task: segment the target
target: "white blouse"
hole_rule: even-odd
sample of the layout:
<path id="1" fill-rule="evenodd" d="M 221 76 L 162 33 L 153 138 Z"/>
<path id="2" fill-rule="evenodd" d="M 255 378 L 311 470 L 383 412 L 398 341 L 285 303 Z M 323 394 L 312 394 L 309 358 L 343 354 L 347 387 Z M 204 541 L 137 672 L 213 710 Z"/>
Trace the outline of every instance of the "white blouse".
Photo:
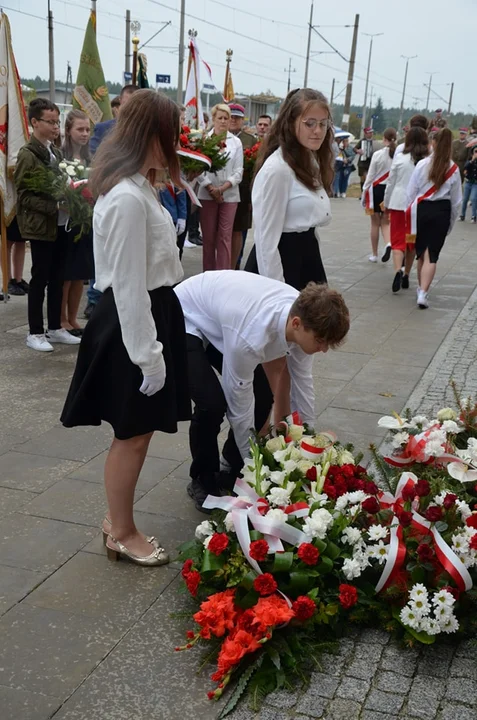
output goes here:
<path id="1" fill-rule="evenodd" d="M 458 168 L 451 176 L 428 200 L 433 201 L 447 199 L 451 201 L 451 219 L 448 232 L 450 235 L 458 215 L 462 200 L 462 187 L 460 174 Z M 407 190 L 407 206 L 411 205 L 414 200 L 426 192 L 431 188 L 433 183 L 429 179 L 429 174 L 431 162 L 433 158 L 431 156 L 420 161 L 416 166 L 410 180 Z M 454 164 L 451 160 L 449 167 Z"/>
<path id="2" fill-rule="evenodd" d="M 157 339 L 157 331 L 151 311 L 151 302 L 148 292 L 160 287 L 176 285 L 184 277 L 176 241 L 176 231 L 170 214 L 160 203 L 153 188 L 143 175 L 138 174 L 122 180 L 108 193 L 99 197 L 95 206 L 93 219 L 95 268 L 96 274 L 95 288 L 103 292 L 109 288 L 113 289 L 124 345 L 132 362 L 140 367 L 144 375 L 151 375 L 158 371 L 161 365 L 162 345 Z"/>
<path id="3" fill-rule="evenodd" d="M 363 188 L 363 199 L 365 196 L 366 191 L 373 183 L 373 182 L 390 170 L 392 163 L 392 159 L 390 156 L 388 147 L 385 147 L 380 150 L 375 152 L 372 157 L 370 165 Z M 385 182 L 379 184 L 385 184 L 386 180 Z"/>
<path id="4" fill-rule="evenodd" d="M 299 181 L 292 169 L 284 159 L 281 149 L 277 149 L 265 162 L 255 179 L 252 192 L 252 202 L 254 229 L 254 237 L 259 274 L 284 282 L 284 273 L 278 246 L 282 233 L 293 232 L 304 232 L 310 229 L 328 225 L 331 220 L 331 207 L 328 195 L 322 187 L 312 191 Z"/>
<path id="5" fill-rule="evenodd" d="M 384 199 L 384 206 L 389 209 L 400 211 L 404 211 L 408 208 L 407 201 L 407 188 L 411 177 L 415 168 L 414 162 L 410 153 L 395 155 L 391 168 L 389 177 L 387 181 Z"/>
<path id="6" fill-rule="evenodd" d="M 240 140 L 233 133 L 228 132 L 225 140 L 226 146 L 224 152 L 229 155 L 226 167 L 216 173 L 207 172 L 199 177 L 199 189 L 198 196 L 199 200 L 210 200 L 212 199 L 206 188 L 211 184 L 217 187 L 228 181 L 232 186 L 223 193 L 224 202 L 240 202 L 240 196 L 239 185 L 242 179 L 243 173 L 243 146 Z M 212 135 L 212 130 L 208 136 Z"/>

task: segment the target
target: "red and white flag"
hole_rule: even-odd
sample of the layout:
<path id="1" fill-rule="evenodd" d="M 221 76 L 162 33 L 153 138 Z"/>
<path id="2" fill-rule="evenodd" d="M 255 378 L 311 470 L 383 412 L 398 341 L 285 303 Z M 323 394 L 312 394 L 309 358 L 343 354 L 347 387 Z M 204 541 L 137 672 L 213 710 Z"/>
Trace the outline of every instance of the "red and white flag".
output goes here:
<path id="1" fill-rule="evenodd" d="M 188 127 L 196 129 L 205 128 L 203 109 L 201 99 L 201 84 L 200 75 L 201 67 L 203 67 L 209 80 L 209 83 L 213 85 L 211 69 L 209 65 L 201 59 L 197 43 L 195 38 L 191 36 L 189 46 L 189 57 L 187 81 L 185 99 L 186 112 L 185 115 L 185 123 Z"/>
<path id="2" fill-rule="evenodd" d="M 13 174 L 16 164 L 18 151 L 29 139 L 28 125 L 23 100 L 21 85 L 12 47 L 10 25 L 7 15 L 2 12 L 0 18 L 0 192 L 7 226 L 11 221 L 16 213 L 16 192 L 13 180 Z"/>

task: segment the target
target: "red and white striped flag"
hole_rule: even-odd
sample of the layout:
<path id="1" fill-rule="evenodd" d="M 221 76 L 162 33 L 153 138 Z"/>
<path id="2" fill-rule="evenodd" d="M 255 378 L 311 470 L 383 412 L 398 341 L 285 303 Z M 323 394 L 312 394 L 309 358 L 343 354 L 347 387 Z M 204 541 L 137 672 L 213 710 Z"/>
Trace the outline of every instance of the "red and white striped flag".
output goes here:
<path id="1" fill-rule="evenodd" d="M 200 76 L 201 66 L 204 68 L 209 80 L 210 84 L 213 84 L 211 68 L 205 61 L 201 60 L 197 43 L 195 38 L 191 36 L 189 46 L 189 55 L 188 70 L 185 100 L 186 111 L 185 116 L 185 123 L 188 127 L 196 129 L 204 128 L 205 126 L 201 96 L 201 83 Z"/>

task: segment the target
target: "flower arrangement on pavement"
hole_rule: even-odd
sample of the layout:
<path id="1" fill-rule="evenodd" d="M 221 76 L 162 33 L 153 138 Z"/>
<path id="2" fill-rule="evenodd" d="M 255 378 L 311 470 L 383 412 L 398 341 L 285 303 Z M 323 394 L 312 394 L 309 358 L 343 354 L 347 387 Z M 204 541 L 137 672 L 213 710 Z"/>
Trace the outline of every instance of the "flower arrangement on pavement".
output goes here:
<path id="1" fill-rule="evenodd" d="M 373 479 L 351 447 L 341 445 L 332 433 L 316 433 L 301 424 L 296 415 L 277 430 L 275 436 L 257 440 L 234 488 L 235 496 L 207 498 L 206 505 L 214 513 L 197 527 L 195 539 L 181 547 L 182 575 L 190 594 L 202 602 L 193 617 L 197 627 L 188 631 L 186 644 L 178 650 L 205 643 L 212 646 L 217 665 L 211 679 L 218 685 L 208 693 L 211 699 L 218 699 L 232 678 L 238 682 L 220 717 L 229 714 L 247 688 L 255 708 L 266 693 L 304 681 L 324 645 L 344 633 L 351 624 L 377 625 L 402 637 L 407 644 L 435 642 L 438 637 L 455 633 L 472 634 L 477 628 L 477 593 L 472 587 L 477 578 L 477 523 L 475 481 L 469 473 L 477 471 L 477 405 L 456 412 L 446 408 L 430 421 L 423 416 L 382 418 L 379 424 L 393 430 L 393 452 L 384 458 L 374 451 L 376 469 L 381 478 Z"/>

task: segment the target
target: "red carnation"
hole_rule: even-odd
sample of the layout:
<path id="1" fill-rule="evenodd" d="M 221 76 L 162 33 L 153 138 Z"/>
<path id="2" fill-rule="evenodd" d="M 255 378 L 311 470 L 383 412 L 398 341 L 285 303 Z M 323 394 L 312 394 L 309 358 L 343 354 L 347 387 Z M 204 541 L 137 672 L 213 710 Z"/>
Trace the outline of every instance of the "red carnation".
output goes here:
<path id="1" fill-rule="evenodd" d="M 477 534 L 474 534 L 471 539 L 469 545 L 472 550 L 477 550 Z"/>
<path id="2" fill-rule="evenodd" d="M 312 466 L 306 473 L 306 478 L 311 481 L 316 481 L 317 479 L 317 471 L 316 466 Z"/>
<path id="3" fill-rule="evenodd" d="M 410 483 L 409 485 L 405 485 L 402 491 L 402 497 L 404 501 L 412 501 L 414 498 L 416 494 L 416 487 L 414 483 Z"/>
<path id="4" fill-rule="evenodd" d="M 229 544 L 229 540 L 228 536 L 224 533 L 215 533 L 211 538 L 208 546 L 208 550 L 214 554 L 218 556 L 226 549 Z"/>
<path id="5" fill-rule="evenodd" d="M 200 573 L 194 570 L 188 574 L 185 578 L 186 585 L 191 595 L 195 597 L 197 594 L 198 587 L 200 583 L 201 579 Z"/>
<path id="6" fill-rule="evenodd" d="M 266 560 L 269 549 L 269 545 L 265 540 L 261 539 L 260 540 L 252 541 L 249 549 L 250 555 L 255 561 L 262 562 Z"/>
<path id="7" fill-rule="evenodd" d="M 377 485 L 372 481 L 365 481 L 363 484 L 363 488 L 364 492 L 370 495 L 377 495 L 379 491 L 379 489 Z"/>
<path id="8" fill-rule="evenodd" d="M 477 514 L 474 512 L 471 516 L 466 519 L 466 525 L 475 529 L 477 529 Z"/>
<path id="9" fill-rule="evenodd" d="M 318 549 L 310 543 L 301 543 L 298 549 L 298 557 L 306 564 L 311 566 L 317 564 L 320 554 Z"/>
<path id="10" fill-rule="evenodd" d="M 254 580 L 253 585 L 254 589 L 262 596 L 272 595 L 276 591 L 278 586 L 272 574 L 268 573 L 259 576 Z"/>
<path id="11" fill-rule="evenodd" d="M 432 549 L 429 544 L 425 543 L 421 543 L 417 548 L 417 552 L 420 562 L 423 563 L 429 562 L 433 557 L 434 553 Z"/>
<path id="12" fill-rule="evenodd" d="M 447 510 L 448 510 L 454 506 L 457 499 L 457 495 L 451 493 L 447 493 L 444 499 L 443 503 L 443 507 Z"/>
<path id="13" fill-rule="evenodd" d="M 351 585 L 345 584 L 340 584 L 339 589 L 339 601 L 343 608 L 349 609 L 355 605 L 358 601 L 358 591 L 356 587 Z"/>
<path id="14" fill-rule="evenodd" d="M 295 618 L 300 621 L 305 621 L 312 617 L 315 611 L 316 607 L 315 603 L 312 599 L 307 596 L 299 596 L 292 604 L 292 609 L 295 615 Z"/>
<path id="15" fill-rule="evenodd" d="M 432 523 L 436 522 L 442 519 L 443 511 L 441 507 L 437 506 L 430 506 L 425 513 L 425 516 L 428 521 Z"/>
<path id="16" fill-rule="evenodd" d="M 380 509 L 380 504 L 378 500 L 374 497 L 366 498 L 362 503 L 362 509 L 371 514 L 375 514 L 379 512 L 381 508 Z"/>
<path id="17" fill-rule="evenodd" d="M 409 511 L 401 511 L 398 515 L 398 519 L 401 526 L 404 527 L 409 527 L 412 521 L 412 513 Z"/>
<path id="18" fill-rule="evenodd" d="M 415 492 L 417 496 L 422 497 L 426 497 L 430 492 L 430 485 L 428 481 L 426 480 L 419 480 L 416 485 L 415 488 Z"/>
<path id="19" fill-rule="evenodd" d="M 181 571 L 182 577 L 186 578 L 186 576 L 190 573 L 192 569 L 193 563 L 192 559 L 187 559 L 189 560 L 186 560 Z"/>

